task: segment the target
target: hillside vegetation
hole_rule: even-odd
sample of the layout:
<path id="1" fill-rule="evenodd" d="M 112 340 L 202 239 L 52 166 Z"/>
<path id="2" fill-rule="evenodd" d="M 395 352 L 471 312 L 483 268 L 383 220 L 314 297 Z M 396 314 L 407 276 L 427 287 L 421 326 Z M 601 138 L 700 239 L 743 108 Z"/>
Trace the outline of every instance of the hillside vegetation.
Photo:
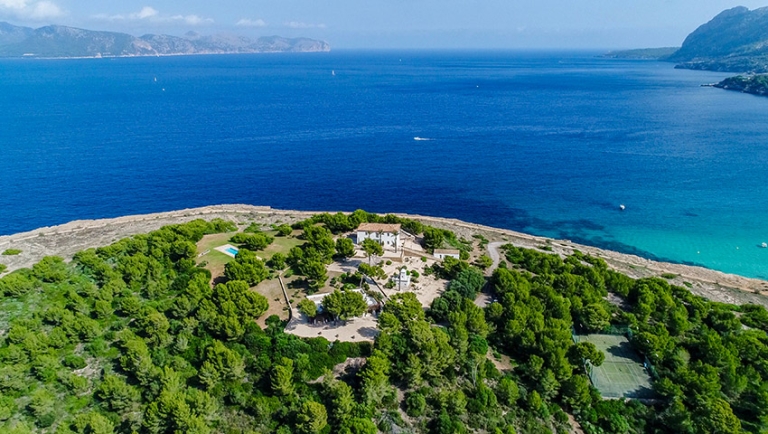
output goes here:
<path id="1" fill-rule="evenodd" d="M 465 261 L 450 259 L 430 271 L 451 281 L 447 291 L 425 311 L 412 292 L 402 292 L 386 303 L 377 323 L 380 333 L 374 344 L 330 342 L 322 338 L 301 339 L 283 332 L 284 323 L 272 316 L 262 330 L 254 321 L 266 311 L 269 301 L 251 288 L 276 272 L 249 252 L 228 265 L 223 282 L 212 286 L 210 272 L 196 265 L 196 243 L 206 234 L 234 231 L 231 222 L 195 220 L 81 252 L 70 263 L 48 256 L 30 269 L 17 270 L 0 279 L 0 331 L 0 431 L 8 433 L 390 433 L 537 433 L 570 431 L 568 413 L 573 414 L 587 433 L 759 433 L 768 428 L 768 313 L 762 307 L 725 305 L 706 301 L 660 279 L 634 280 L 608 269 L 603 260 L 577 253 L 565 259 L 549 253 L 504 246 L 505 262 L 489 277 Z M 655 401 L 645 403 L 602 399 L 585 374 L 585 361 L 597 367 L 604 357 L 591 343 L 573 343 L 571 332 L 599 332 L 615 325 L 632 329 L 632 345 L 654 365 Z M 294 250 L 289 261 L 294 273 L 307 275 L 310 285 L 325 278 L 315 263 L 328 263 L 335 247 L 331 237 L 367 221 L 402 223 L 411 233 L 423 234 L 430 245 L 465 243 L 449 231 L 427 227 L 415 221 L 357 211 L 352 214 L 320 215 L 301 224 L 306 243 Z M 480 290 L 490 291 L 494 301 L 481 309 L 473 301 Z M 355 361 L 348 370 L 339 370 L 339 363 Z"/>
<path id="2" fill-rule="evenodd" d="M 270 52 L 306 52 L 329 51 L 330 47 L 326 42 L 303 38 L 284 38 L 277 36 L 262 37 L 254 40 L 246 37 L 221 35 L 205 36 L 190 32 L 183 37 L 149 34 L 138 37 L 123 33 L 89 30 L 57 25 L 52 25 L 35 29 L 17 26 L 0 21 L 0 57 L 87 57 L 110 56 L 145 56 L 168 55 L 257 53 Z"/>
<path id="3" fill-rule="evenodd" d="M 713 85 L 715 87 L 763 96 L 768 96 L 768 75 L 761 75 L 740 76 L 730 77 L 718 83 Z"/>
<path id="4" fill-rule="evenodd" d="M 760 8 L 751 11 L 744 7 L 736 7 L 724 11 L 705 24 L 699 27 L 686 38 L 680 49 L 666 59 L 678 63 L 679 68 L 737 72 L 768 72 L 768 7 Z"/>

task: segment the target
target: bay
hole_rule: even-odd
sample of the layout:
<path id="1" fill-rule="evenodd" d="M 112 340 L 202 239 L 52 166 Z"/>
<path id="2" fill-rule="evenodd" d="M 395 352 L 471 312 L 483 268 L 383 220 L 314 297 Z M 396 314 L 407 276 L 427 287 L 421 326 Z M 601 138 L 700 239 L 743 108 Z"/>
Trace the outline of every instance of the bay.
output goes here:
<path id="1" fill-rule="evenodd" d="M 565 239 L 652 258 L 695 264 L 752 277 L 768 278 L 768 250 L 758 246 L 768 240 L 768 123 L 764 122 L 768 99 L 699 86 L 720 80 L 729 74 L 679 70 L 662 62 L 603 59 L 593 52 L 339 51 L 333 53 L 62 60 L 0 60 L 0 235 L 78 219 L 110 217 L 223 203 L 245 203 L 293 209 L 420 213 L 448 217 Z"/>

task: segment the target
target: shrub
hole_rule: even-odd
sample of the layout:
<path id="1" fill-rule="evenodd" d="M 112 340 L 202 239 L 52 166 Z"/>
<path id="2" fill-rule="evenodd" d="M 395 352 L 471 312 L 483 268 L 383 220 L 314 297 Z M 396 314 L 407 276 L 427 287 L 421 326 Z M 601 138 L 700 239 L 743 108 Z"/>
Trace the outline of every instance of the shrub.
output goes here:
<path id="1" fill-rule="evenodd" d="M 0 264 L 0 274 L 6 271 L 7 270 L 7 266 L 4 264 Z"/>
<path id="2" fill-rule="evenodd" d="M 284 254 L 277 252 L 270 259 L 266 264 L 276 270 L 281 270 L 285 268 L 286 264 L 286 258 Z"/>
<path id="3" fill-rule="evenodd" d="M 19 296 L 35 288 L 36 284 L 34 279 L 30 277 L 27 273 L 21 272 L 14 272 L 0 279 L 0 292 L 7 296 Z"/>
<path id="4" fill-rule="evenodd" d="M 392 261 L 391 260 L 387 260 L 386 263 L 386 265 L 391 265 L 392 263 Z"/>
<path id="5" fill-rule="evenodd" d="M 22 252 L 20 249 L 16 249 L 10 248 L 12 249 L 7 249 L 1 254 L 7 256 L 18 255 Z"/>
<path id="6" fill-rule="evenodd" d="M 253 222 L 245 229 L 244 228 L 244 232 L 249 233 L 260 233 L 261 231 L 261 225 L 257 223 Z"/>
<path id="7" fill-rule="evenodd" d="M 32 268 L 34 276 L 45 282 L 52 283 L 59 283 L 63 281 L 67 278 L 67 267 L 62 258 L 55 256 L 46 256 L 36 264 Z"/>
<path id="8" fill-rule="evenodd" d="M 210 221 L 210 226 L 209 233 L 217 233 L 232 232 L 237 230 L 237 226 L 231 221 L 224 220 L 220 218 L 216 218 Z"/>
<path id="9" fill-rule="evenodd" d="M 275 229 L 278 231 L 278 235 L 283 236 L 288 236 L 292 233 L 292 229 L 293 230 L 291 226 L 287 224 L 281 224 Z"/>
<path id="10" fill-rule="evenodd" d="M 304 299 L 299 302 L 297 307 L 301 313 L 310 318 L 314 318 L 317 314 L 317 308 L 316 304 L 312 301 L 308 299 Z"/>
<path id="11" fill-rule="evenodd" d="M 485 255 L 480 255 L 475 262 L 475 265 L 482 269 L 486 269 L 492 265 L 493 261 L 489 256 Z"/>
<path id="12" fill-rule="evenodd" d="M 412 417 L 417 417 L 423 415 L 426 407 L 426 398 L 422 394 L 417 392 L 409 393 L 405 400 L 406 414 Z"/>
<path id="13" fill-rule="evenodd" d="M 66 356 L 63 361 L 63 365 L 69 367 L 73 369 L 81 369 L 87 366 L 87 365 L 83 357 L 78 356 L 73 354 L 69 354 L 71 355 Z"/>
<path id="14" fill-rule="evenodd" d="M 241 245 L 253 251 L 262 250 L 274 241 L 274 238 L 263 233 L 239 233 L 231 237 L 230 241 Z"/>

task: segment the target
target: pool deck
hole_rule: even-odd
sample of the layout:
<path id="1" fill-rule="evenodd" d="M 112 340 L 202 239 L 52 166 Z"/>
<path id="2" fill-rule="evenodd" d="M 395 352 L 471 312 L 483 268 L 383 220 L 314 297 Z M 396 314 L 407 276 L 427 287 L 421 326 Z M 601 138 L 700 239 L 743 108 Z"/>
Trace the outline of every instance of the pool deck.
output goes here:
<path id="1" fill-rule="evenodd" d="M 216 250 L 229 256 L 234 258 L 235 254 L 231 253 L 230 249 L 238 250 L 238 248 L 230 244 L 226 244 L 218 247 L 215 247 L 214 250 Z"/>

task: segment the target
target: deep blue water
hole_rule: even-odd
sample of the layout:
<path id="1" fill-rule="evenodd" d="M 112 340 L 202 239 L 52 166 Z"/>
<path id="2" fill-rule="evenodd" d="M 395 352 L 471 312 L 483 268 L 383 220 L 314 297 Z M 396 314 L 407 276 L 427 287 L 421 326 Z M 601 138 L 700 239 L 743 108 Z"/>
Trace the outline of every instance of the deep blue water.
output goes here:
<path id="1" fill-rule="evenodd" d="M 99 218 L 224 203 L 247 203 L 282 208 L 420 213 L 449 217 L 571 240 L 655 258 L 692 263 L 749 276 L 768 277 L 768 250 L 757 246 L 768 239 L 768 122 L 768 99 L 698 86 L 724 78 L 727 74 L 676 70 L 666 63 L 601 59 L 593 53 L 447 52 L 342 52 L 326 54 L 213 56 L 84 60 L 0 60 L 0 235 L 85 218 Z"/>

